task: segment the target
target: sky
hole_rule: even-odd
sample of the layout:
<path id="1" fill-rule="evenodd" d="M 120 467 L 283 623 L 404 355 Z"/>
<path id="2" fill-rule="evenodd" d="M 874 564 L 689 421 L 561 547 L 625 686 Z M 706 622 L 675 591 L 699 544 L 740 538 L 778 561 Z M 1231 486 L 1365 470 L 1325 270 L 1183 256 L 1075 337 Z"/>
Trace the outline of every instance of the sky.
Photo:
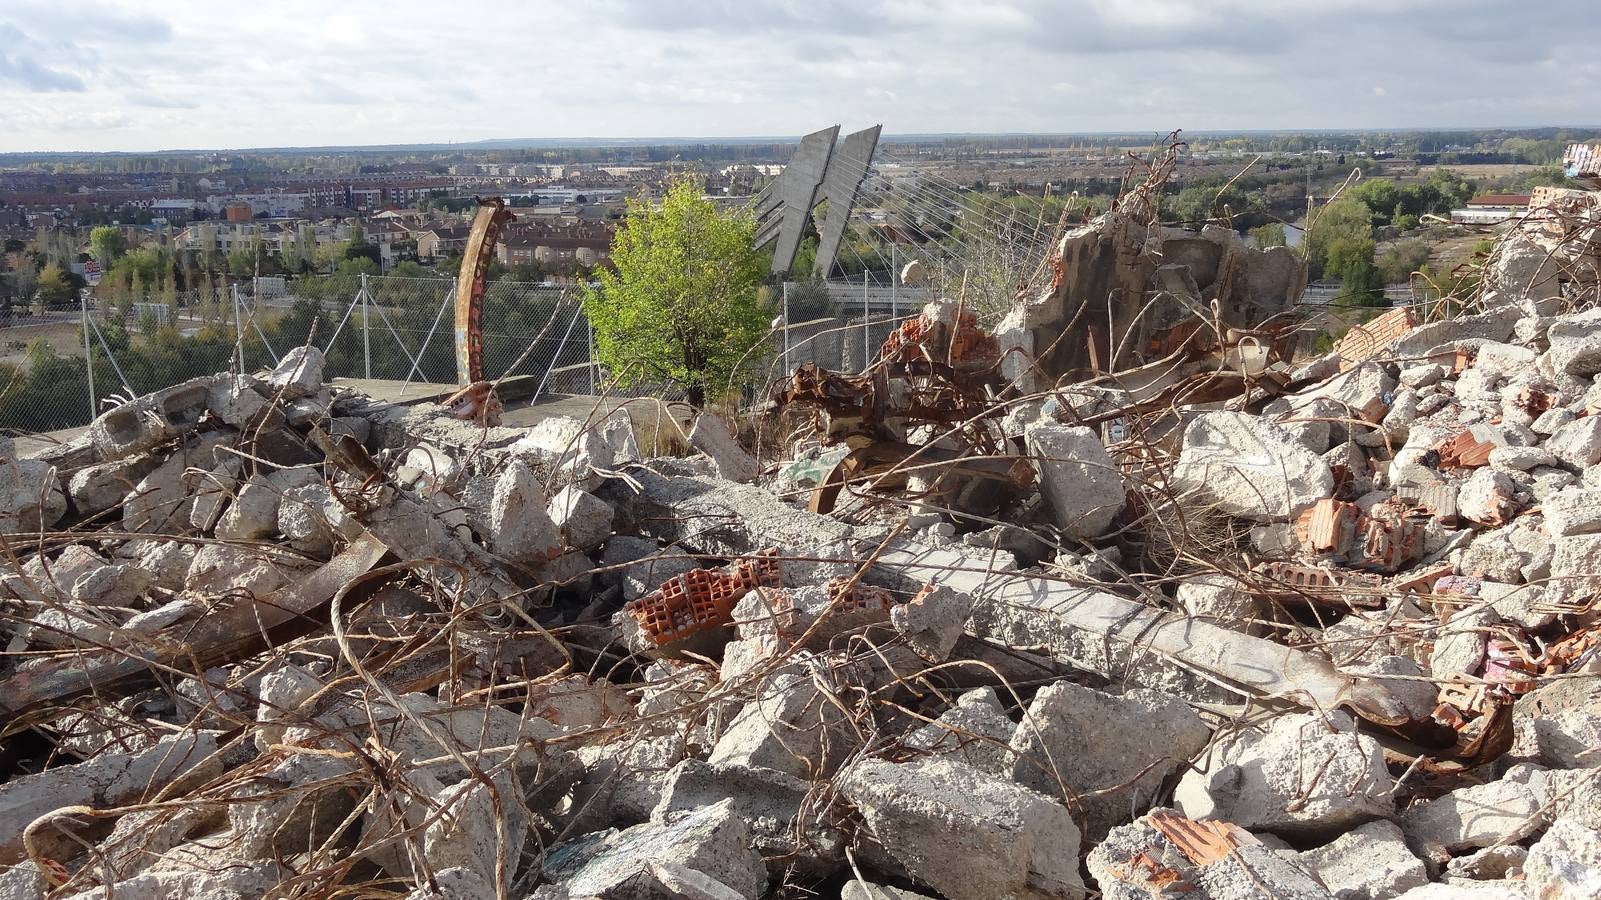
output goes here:
<path id="1" fill-rule="evenodd" d="M 1601 22 L 1592 0 L 1247 0 L 562 0 L 387 0 L 383 2 L 4 0 L 0 4 L 0 151 L 131 151 L 448 142 L 511 138 L 796 135 L 837 123 L 849 130 L 882 123 L 886 133 L 1062 132 L 1573 125 L 1601 123 Z"/>

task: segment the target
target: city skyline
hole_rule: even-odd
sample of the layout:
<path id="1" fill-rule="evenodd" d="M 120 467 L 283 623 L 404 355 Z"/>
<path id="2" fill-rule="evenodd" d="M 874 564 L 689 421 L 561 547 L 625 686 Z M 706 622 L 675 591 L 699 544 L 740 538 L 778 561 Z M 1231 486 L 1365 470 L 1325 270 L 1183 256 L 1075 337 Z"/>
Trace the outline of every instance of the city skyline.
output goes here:
<path id="1" fill-rule="evenodd" d="M 1593 105 L 1566 84 L 1595 83 L 1601 65 L 1587 54 L 1601 27 L 1578 1 L 1519 8 L 1491 2 L 1388 4 L 1362 0 L 1261 8 L 1241 3 L 1059 2 L 735 3 L 705 0 L 667 5 L 636 0 L 605 0 L 577 9 L 549 3 L 352 4 L 331 15 L 312 3 L 281 3 L 256 14 L 179 1 L 152 11 L 130 3 L 11 3 L 0 20 L 0 152 L 226 149 L 467 143 L 532 135 L 572 139 L 792 135 L 817 121 L 885 122 L 886 134 L 1150 132 L 1180 125 L 1203 130 L 1383 129 L 1581 124 L 1595 119 Z"/>

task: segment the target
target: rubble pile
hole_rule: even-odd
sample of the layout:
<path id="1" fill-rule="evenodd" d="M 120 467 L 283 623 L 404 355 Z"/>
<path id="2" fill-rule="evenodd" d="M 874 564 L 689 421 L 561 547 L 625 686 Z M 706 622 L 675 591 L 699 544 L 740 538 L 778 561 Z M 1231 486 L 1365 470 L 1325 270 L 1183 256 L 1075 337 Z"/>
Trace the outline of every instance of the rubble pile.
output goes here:
<path id="1" fill-rule="evenodd" d="M 1502 246 L 1479 305 L 1452 317 L 1398 308 L 1352 331 L 1328 357 L 1297 358 L 1294 257 L 1245 248 L 1224 228 L 1193 235 L 1152 225 L 1149 180 L 1104 217 L 1060 236 L 1048 295 L 1023 298 L 994 335 L 956 300 L 939 300 L 897 330 L 861 374 L 802 367 L 777 383 L 764 416 L 791 429 L 777 460 L 742 446 L 734 423 L 703 412 L 685 434 L 694 456 L 643 458 L 626 411 L 512 429 L 457 418 L 445 404 L 398 406 L 323 383 L 319 352 L 300 347 L 271 372 L 199 378 L 107 411 L 83 436 L 30 459 L 0 447 L 3 770 L 0 803 L 0 897 L 755 898 L 759 897 L 1274 898 L 1594 897 L 1601 888 L 1601 382 L 1601 307 L 1568 256 L 1556 279 L 1516 288 L 1525 252 Z M 1501 243 L 1556 241 L 1536 222 Z"/>

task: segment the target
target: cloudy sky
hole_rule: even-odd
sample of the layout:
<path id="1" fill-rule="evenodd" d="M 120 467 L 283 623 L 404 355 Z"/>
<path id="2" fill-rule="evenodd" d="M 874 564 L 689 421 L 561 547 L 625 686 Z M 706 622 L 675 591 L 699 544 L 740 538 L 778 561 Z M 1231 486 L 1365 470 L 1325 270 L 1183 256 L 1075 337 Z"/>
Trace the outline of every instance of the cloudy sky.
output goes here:
<path id="1" fill-rule="evenodd" d="M 836 121 L 849 129 L 882 122 L 887 133 L 1477 126 L 1601 123 L 1601 20 L 1593 0 L 1046 0 L 450 0 L 194 2 L 190 0 L 0 1 L 0 151 L 213 148 L 466 141 L 518 137 L 796 135 Z"/>

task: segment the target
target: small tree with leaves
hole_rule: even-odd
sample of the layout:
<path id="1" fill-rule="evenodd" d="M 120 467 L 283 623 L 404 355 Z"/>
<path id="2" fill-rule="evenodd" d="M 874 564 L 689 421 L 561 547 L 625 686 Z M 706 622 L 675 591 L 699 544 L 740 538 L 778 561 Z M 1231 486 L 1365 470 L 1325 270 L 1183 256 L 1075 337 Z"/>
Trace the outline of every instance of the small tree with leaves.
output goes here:
<path id="1" fill-rule="evenodd" d="M 599 287 L 586 293 L 584 304 L 595 331 L 598 356 L 623 383 L 663 378 L 684 385 L 689 403 L 704 407 L 708 393 L 727 383 L 752 354 L 748 352 L 766 333 L 766 316 L 756 295 L 763 278 L 763 256 L 752 248 L 755 223 L 749 212 L 723 211 L 705 196 L 699 183 L 685 179 L 672 182 L 659 206 L 644 200 L 630 201 L 628 217 L 614 239 L 611 259 L 617 271 L 603 270 L 598 274 Z"/>
<path id="2" fill-rule="evenodd" d="M 104 269 L 109 269 L 127 250 L 127 243 L 121 229 L 114 226 L 97 226 L 90 233 L 90 251 L 96 262 Z"/>

